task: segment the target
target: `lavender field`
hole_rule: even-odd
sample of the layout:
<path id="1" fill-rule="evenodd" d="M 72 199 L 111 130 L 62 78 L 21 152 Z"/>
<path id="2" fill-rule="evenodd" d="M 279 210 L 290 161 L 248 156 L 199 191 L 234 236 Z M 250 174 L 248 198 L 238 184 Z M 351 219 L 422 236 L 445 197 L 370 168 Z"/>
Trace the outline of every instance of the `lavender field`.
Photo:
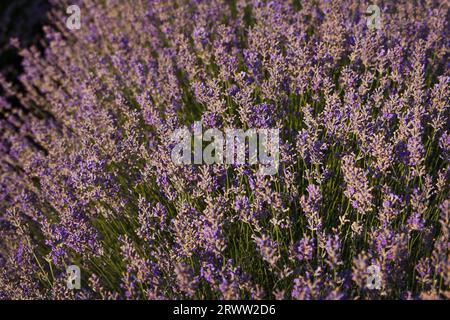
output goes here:
<path id="1" fill-rule="evenodd" d="M 51 1 L 40 41 L 25 43 L 15 36 L 7 41 L 22 56 L 22 68 L 14 79 L 0 71 L 0 299 L 344 299 L 450 299 L 450 207 L 449 186 L 450 170 L 449 93 L 450 1 L 431 0 L 364 1 L 356 0 L 153 0 Z M 215 163 L 177 163 L 174 159 L 174 131 L 196 132 L 195 123 L 202 123 L 202 131 L 226 132 L 227 128 L 277 132 L 277 145 L 272 151 L 275 172 L 263 174 L 264 163 L 250 163 L 250 153 L 244 163 L 219 162 L 215 148 Z M 78 286 L 72 287 L 66 271 L 75 266 L 79 272 Z M 65 9 L 78 5 L 81 24 L 73 24 L 73 12 Z M 210 144 L 204 134 L 199 146 L 204 149 Z M 197 144 L 195 133 L 187 143 Z"/>

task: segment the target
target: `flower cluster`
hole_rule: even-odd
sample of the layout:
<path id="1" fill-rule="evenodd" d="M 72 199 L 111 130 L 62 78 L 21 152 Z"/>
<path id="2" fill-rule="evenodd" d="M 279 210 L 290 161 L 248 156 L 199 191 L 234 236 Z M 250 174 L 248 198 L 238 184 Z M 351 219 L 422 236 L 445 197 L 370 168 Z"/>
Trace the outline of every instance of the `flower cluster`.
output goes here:
<path id="1" fill-rule="evenodd" d="M 51 20 L 39 47 L 23 47 L 16 38 L 11 41 L 23 58 L 23 71 L 14 84 L 0 74 L 0 299 L 430 299 L 450 298 L 449 234 L 450 230 L 449 180 L 450 176 L 448 2 L 435 0 L 376 1 L 381 10 L 379 29 L 368 27 L 366 9 L 371 4 L 358 0 L 321 1 L 273 0 L 188 0 L 100 1 L 80 0 L 81 29 L 70 30 L 65 26 L 67 1 L 52 1 Z M 256 164 L 177 164 L 172 161 L 172 134 L 182 126 L 191 129 L 195 121 L 202 121 L 206 128 L 279 129 L 279 164 L 275 175 L 262 175 Z M 73 264 L 81 267 L 81 290 L 66 288 L 66 267 Z M 374 289 L 367 285 L 369 267 L 380 271 L 380 286 Z"/>

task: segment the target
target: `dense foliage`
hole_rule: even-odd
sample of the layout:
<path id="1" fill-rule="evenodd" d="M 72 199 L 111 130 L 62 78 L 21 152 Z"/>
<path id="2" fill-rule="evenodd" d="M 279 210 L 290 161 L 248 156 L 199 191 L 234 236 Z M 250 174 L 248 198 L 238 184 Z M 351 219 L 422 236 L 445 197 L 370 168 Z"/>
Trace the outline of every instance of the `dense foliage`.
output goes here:
<path id="1" fill-rule="evenodd" d="M 50 13 L 53 24 L 45 28 L 44 50 L 23 47 L 15 38 L 11 41 L 24 58 L 20 89 L 0 76 L 0 107 L 5 115 L 0 121 L 0 299 L 78 298 L 126 299 L 258 299 L 262 298 L 301 299 L 450 298 L 449 230 L 449 66 L 448 1 L 377 1 L 381 11 L 381 29 L 367 27 L 366 3 L 359 0 L 322 1 L 199 0 L 81 1 L 81 30 L 67 30 L 65 6 L 56 0 Z M 258 175 L 258 165 L 175 165 L 171 159 L 171 132 L 200 119 L 206 128 L 278 128 L 280 132 L 280 167 L 276 175 Z M 67 265 L 79 265 L 82 272 L 82 290 L 67 290 L 65 281 Z M 381 268 L 381 289 L 372 291 L 366 287 L 368 266 Z"/>

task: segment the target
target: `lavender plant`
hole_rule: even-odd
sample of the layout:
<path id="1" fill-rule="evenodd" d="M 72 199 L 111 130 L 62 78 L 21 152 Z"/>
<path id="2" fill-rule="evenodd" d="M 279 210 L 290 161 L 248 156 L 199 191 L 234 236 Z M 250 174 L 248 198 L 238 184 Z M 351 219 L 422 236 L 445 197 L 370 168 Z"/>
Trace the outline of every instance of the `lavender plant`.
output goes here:
<path id="1" fill-rule="evenodd" d="M 34 47 L 23 48 L 16 38 L 10 42 L 22 51 L 24 72 L 19 76 L 20 88 L 0 76 L 2 118 L 0 124 L 0 299 L 450 299 L 449 218 L 449 54 L 448 1 L 429 0 L 374 1 L 382 9 L 378 28 L 368 28 L 366 10 L 370 4 L 357 0 L 324 1 L 200 0 L 85 1 L 53 2 L 50 26 L 45 27 L 44 51 Z M 200 120 L 206 128 L 279 129 L 279 167 L 275 175 L 261 175 L 257 164 L 175 164 L 171 159 L 173 131 L 191 125 Z M 66 8 L 75 2 L 81 9 L 81 29 L 73 30 L 66 28 Z M 66 267 L 78 265 L 82 274 L 80 291 L 66 287 Z M 372 270 L 379 270 L 379 286 L 367 286 Z M 19 103 L 26 108 L 13 108 Z"/>

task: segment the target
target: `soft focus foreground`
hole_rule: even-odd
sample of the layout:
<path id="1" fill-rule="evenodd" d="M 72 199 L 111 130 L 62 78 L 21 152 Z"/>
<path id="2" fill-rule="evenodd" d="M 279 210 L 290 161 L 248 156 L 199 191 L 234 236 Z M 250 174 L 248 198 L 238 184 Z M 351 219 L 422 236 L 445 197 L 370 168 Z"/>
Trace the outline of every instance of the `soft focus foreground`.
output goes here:
<path id="1" fill-rule="evenodd" d="M 449 229 L 450 200 L 448 190 L 450 146 L 449 122 L 448 1 L 387 1 L 378 4 L 381 9 L 380 29 L 368 27 L 367 3 L 360 1 L 277 1 L 212 0 L 126 1 L 81 2 L 81 30 L 70 30 L 65 25 L 67 4 L 56 1 L 50 14 L 54 25 L 45 29 L 44 49 L 22 48 L 24 72 L 19 76 L 20 88 L 0 76 L 2 118 L 0 124 L 0 299 L 261 299 L 403 299 L 450 298 Z M 279 171 L 274 175 L 260 175 L 256 165 L 175 165 L 171 160 L 171 134 L 178 128 L 201 120 L 206 128 L 278 128 L 280 132 Z M 81 290 L 69 290 L 66 285 L 66 269 L 70 264 L 81 267 Z M 380 289 L 366 285 L 373 266 L 380 269 Z M 12 45 L 23 47 L 13 38 Z"/>

